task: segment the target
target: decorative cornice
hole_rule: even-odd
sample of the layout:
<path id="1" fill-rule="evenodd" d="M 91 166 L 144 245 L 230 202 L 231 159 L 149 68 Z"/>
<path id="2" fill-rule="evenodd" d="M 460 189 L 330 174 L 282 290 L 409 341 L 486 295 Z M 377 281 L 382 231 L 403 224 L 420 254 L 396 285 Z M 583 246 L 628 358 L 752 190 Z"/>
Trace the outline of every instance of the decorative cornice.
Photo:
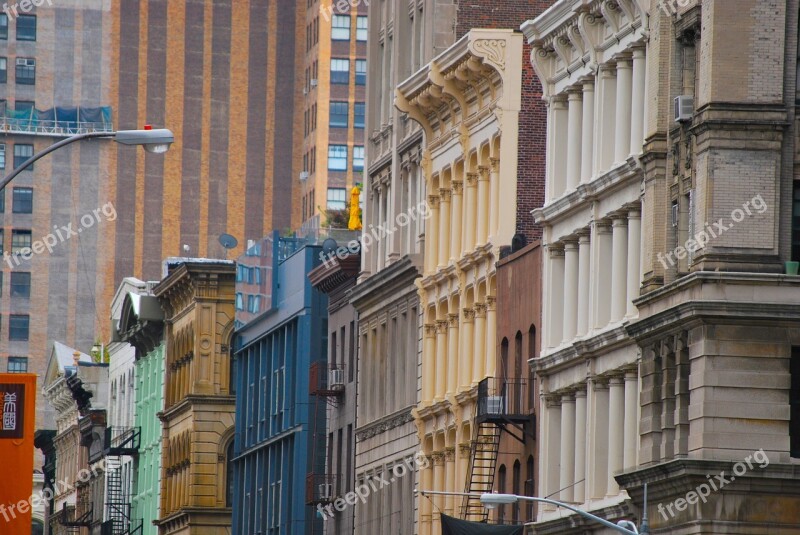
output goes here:
<path id="1" fill-rule="evenodd" d="M 356 430 L 356 440 L 363 441 L 414 421 L 411 408 L 406 408 L 370 423 Z"/>

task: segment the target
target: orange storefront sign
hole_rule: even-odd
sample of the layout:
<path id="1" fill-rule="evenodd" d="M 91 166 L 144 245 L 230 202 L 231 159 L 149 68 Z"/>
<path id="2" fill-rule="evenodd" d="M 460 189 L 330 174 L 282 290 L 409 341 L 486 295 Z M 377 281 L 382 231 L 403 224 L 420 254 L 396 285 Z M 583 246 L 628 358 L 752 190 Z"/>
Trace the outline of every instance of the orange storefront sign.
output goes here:
<path id="1" fill-rule="evenodd" d="M 0 424 L 0 535 L 31 535 L 31 500 L 33 489 L 34 435 L 36 392 L 36 374 L 0 374 L 0 405 L 2 409 Z"/>

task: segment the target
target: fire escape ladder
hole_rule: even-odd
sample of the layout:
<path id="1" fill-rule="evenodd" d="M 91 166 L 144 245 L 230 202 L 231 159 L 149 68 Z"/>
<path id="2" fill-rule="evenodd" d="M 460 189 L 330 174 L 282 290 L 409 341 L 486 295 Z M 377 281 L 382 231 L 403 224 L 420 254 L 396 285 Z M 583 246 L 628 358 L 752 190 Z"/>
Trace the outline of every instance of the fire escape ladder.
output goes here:
<path id="1" fill-rule="evenodd" d="M 472 442 L 470 459 L 468 469 L 469 478 L 466 487 L 465 492 L 469 494 L 480 494 L 492 492 L 499 448 L 501 429 L 492 422 L 481 422 L 476 426 L 474 438 Z M 489 513 L 476 496 L 464 496 L 461 513 L 463 518 L 475 521 L 486 521 Z"/>

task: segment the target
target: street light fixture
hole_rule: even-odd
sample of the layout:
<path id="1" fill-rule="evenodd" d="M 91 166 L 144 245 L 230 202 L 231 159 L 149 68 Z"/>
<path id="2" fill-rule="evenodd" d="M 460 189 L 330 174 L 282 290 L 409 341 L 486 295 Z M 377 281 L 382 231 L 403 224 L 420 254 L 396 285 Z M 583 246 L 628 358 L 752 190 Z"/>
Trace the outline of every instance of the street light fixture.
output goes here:
<path id="1" fill-rule="evenodd" d="M 174 141 L 174 134 L 168 129 L 153 129 L 147 124 L 143 130 L 130 130 L 91 132 L 73 135 L 62 140 L 33 155 L 3 179 L 0 183 L 0 190 L 6 187 L 18 174 L 41 158 L 65 146 L 78 141 L 89 139 L 111 139 L 123 145 L 142 145 L 147 152 L 158 154 L 166 152 Z"/>

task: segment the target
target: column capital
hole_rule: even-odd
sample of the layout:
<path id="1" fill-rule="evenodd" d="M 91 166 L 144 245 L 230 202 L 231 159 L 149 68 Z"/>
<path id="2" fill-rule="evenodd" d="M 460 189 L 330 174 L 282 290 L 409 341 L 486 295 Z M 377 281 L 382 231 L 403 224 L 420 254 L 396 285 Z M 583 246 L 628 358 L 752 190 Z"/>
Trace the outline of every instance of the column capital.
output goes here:
<path id="1" fill-rule="evenodd" d="M 587 77 L 580 80 L 581 88 L 584 93 L 594 92 L 595 81 L 594 77 Z"/>
<path id="2" fill-rule="evenodd" d="M 447 332 L 448 325 L 448 321 L 446 320 L 437 320 L 436 323 L 436 333 L 439 334 L 446 334 Z"/>
<path id="3" fill-rule="evenodd" d="M 624 376 L 622 375 L 614 375 L 608 378 L 609 387 L 618 387 L 624 385 Z"/>
<path id="4" fill-rule="evenodd" d="M 624 378 L 625 382 L 634 381 L 638 381 L 638 368 L 635 367 L 631 367 L 626 369 L 625 370 Z"/>
<path id="5" fill-rule="evenodd" d="M 586 244 L 590 243 L 591 239 L 591 231 L 588 229 L 582 229 L 578 231 L 577 230 L 576 235 L 577 235 L 579 244 Z"/>
<path id="6" fill-rule="evenodd" d="M 582 398 L 586 398 L 587 396 L 586 384 L 582 384 L 577 388 L 575 389 L 574 394 L 575 398 L 577 399 Z"/>
<path id="7" fill-rule="evenodd" d="M 628 216 L 627 212 L 616 212 L 611 215 L 612 221 L 612 227 L 623 226 L 627 226 L 627 222 Z"/>
<path id="8" fill-rule="evenodd" d="M 446 447 L 444 451 L 444 455 L 446 463 L 447 462 L 453 462 L 455 459 L 455 447 L 451 446 L 452 447 Z"/>
<path id="9" fill-rule="evenodd" d="M 456 180 L 452 181 L 452 196 L 461 195 L 463 191 L 463 181 L 454 181 Z"/>
<path id="10" fill-rule="evenodd" d="M 581 101 L 583 100 L 583 87 L 574 86 L 568 89 L 567 92 L 568 98 L 568 102 Z"/>
<path id="11" fill-rule="evenodd" d="M 492 157 L 489 159 L 490 163 L 491 171 L 496 173 L 499 172 L 499 167 L 500 159 L 496 157 Z"/>
<path id="12" fill-rule="evenodd" d="M 428 202 L 431 208 L 434 209 L 438 208 L 440 199 L 438 195 L 429 195 L 428 198 Z"/>
<path id="13" fill-rule="evenodd" d="M 638 220 L 641 219 L 641 208 L 630 207 L 627 213 L 627 218 L 630 219 L 634 219 Z"/>
<path id="14" fill-rule="evenodd" d="M 459 455 L 461 459 L 467 459 L 470 457 L 472 448 L 470 441 L 466 443 L 459 443 Z"/>
<path id="15" fill-rule="evenodd" d="M 567 106 L 568 98 L 562 94 L 558 94 L 560 95 L 553 96 L 551 100 L 552 106 L 553 104 L 553 109 L 559 108 L 557 109 L 567 110 Z"/>
<path id="16" fill-rule="evenodd" d="M 489 180 L 490 166 L 486 165 L 479 165 L 478 167 L 479 179 L 480 181 L 484 181 Z"/>
<path id="17" fill-rule="evenodd" d="M 467 307 L 462 309 L 463 314 L 465 323 L 470 323 L 474 320 L 475 316 L 475 310 L 472 308 Z"/>
<path id="18" fill-rule="evenodd" d="M 486 296 L 486 306 L 488 311 L 495 311 L 496 309 L 496 303 L 497 301 L 496 296 Z"/>
<path id="19" fill-rule="evenodd" d="M 425 324 L 424 327 L 424 335 L 426 338 L 430 338 L 435 337 L 436 331 L 436 324 Z"/>
<path id="20" fill-rule="evenodd" d="M 451 198 L 452 193 L 451 189 L 444 188 L 440 188 L 439 192 L 440 202 L 445 203 L 449 203 Z"/>
<path id="21" fill-rule="evenodd" d="M 644 59 L 646 54 L 646 47 L 644 43 L 638 43 L 631 48 L 633 60 Z"/>
<path id="22" fill-rule="evenodd" d="M 560 407 L 561 403 L 561 395 L 556 393 L 544 394 L 544 399 L 546 408 L 551 408 Z"/>
<path id="23" fill-rule="evenodd" d="M 445 456 L 444 452 L 433 452 L 431 455 L 432 460 L 432 464 L 435 466 L 443 466 L 444 464 Z"/>
<path id="24" fill-rule="evenodd" d="M 459 322 L 459 316 L 456 312 L 452 314 L 448 314 L 448 322 L 449 328 L 458 328 Z"/>
<path id="25" fill-rule="evenodd" d="M 612 226 L 610 221 L 606 219 L 599 219 L 601 220 L 596 220 L 593 224 L 597 233 L 600 234 L 611 234 L 611 226 Z"/>
<path id="26" fill-rule="evenodd" d="M 467 174 L 466 172 L 467 183 L 467 187 L 473 187 L 477 185 L 478 177 L 478 173 L 476 172 L 468 172 Z"/>
<path id="27" fill-rule="evenodd" d="M 485 318 L 487 309 L 487 304 L 485 303 L 475 303 L 474 305 L 476 318 Z"/>
<path id="28" fill-rule="evenodd" d="M 578 247 L 579 239 L 577 235 L 573 235 L 562 239 L 564 246 L 564 250 L 572 252 L 577 251 Z"/>
<path id="29" fill-rule="evenodd" d="M 571 403 L 575 403 L 575 392 L 570 390 L 562 393 L 561 397 L 561 401 L 562 405 L 566 403 L 568 404 Z"/>
<path id="30" fill-rule="evenodd" d="M 557 244 L 550 244 L 547 249 L 550 259 L 563 258 L 564 256 L 564 250 L 563 245 Z"/>

